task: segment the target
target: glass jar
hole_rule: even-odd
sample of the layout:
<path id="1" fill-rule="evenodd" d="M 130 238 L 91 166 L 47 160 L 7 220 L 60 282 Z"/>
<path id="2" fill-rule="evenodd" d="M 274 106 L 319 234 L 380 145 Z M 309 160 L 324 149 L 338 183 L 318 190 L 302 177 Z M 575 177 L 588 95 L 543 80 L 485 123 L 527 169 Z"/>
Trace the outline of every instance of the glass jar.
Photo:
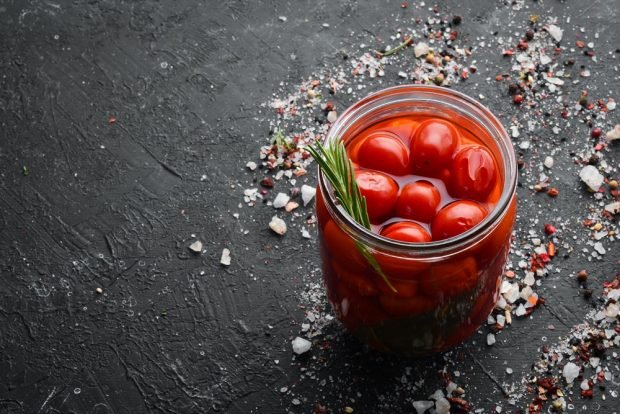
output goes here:
<path id="1" fill-rule="evenodd" d="M 477 137 L 492 153 L 499 162 L 498 168 L 503 185 L 497 204 L 481 223 L 459 235 L 445 240 L 414 244 L 385 238 L 368 230 L 353 220 L 337 203 L 330 184 L 320 172 L 316 203 L 320 235 L 320 242 L 323 276 L 329 301 L 337 317 L 351 333 L 377 350 L 419 355 L 443 351 L 464 341 L 486 320 L 498 298 L 503 271 L 507 258 L 516 212 L 516 160 L 510 139 L 499 121 L 489 110 L 473 99 L 449 89 L 432 86 L 407 85 L 389 88 L 372 94 L 348 108 L 332 126 L 324 144 L 341 139 L 347 144 L 363 131 L 379 122 L 404 116 L 434 117 L 447 120 Z M 376 260 L 396 291 L 391 289 L 360 251 L 359 244 L 363 245 Z"/>

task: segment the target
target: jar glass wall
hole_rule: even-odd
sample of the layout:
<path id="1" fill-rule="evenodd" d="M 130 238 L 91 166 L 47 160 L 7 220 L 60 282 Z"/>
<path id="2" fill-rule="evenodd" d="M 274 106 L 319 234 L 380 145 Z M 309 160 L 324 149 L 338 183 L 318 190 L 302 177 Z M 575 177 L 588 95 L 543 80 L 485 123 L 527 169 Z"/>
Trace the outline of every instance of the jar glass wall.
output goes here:
<path id="1" fill-rule="evenodd" d="M 455 237 L 426 243 L 407 243 L 383 237 L 359 225 L 337 204 L 330 185 L 320 173 L 317 195 L 317 215 L 320 228 L 320 243 L 323 275 L 329 301 L 336 315 L 349 331 L 376 349 L 418 355 L 445 350 L 467 339 L 486 319 L 498 298 L 502 273 L 507 258 L 516 211 L 516 161 L 510 140 L 504 129 L 491 112 L 476 101 L 450 89 L 428 86 L 409 85 L 385 89 L 369 96 L 347 109 L 334 124 L 325 140 L 325 144 L 341 139 L 348 145 L 361 133 L 377 123 L 404 116 L 426 118 L 431 117 L 446 120 L 477 138 L 497 159 L 502 183 L 501 193 L 494 208 L 478 225 Z M 359 245 L 364 245 L 380 266 L 384 275 L 380 275 L 360 252 Z M 381 276 L 386 276 L 395 289 L 391 289 Z"/>

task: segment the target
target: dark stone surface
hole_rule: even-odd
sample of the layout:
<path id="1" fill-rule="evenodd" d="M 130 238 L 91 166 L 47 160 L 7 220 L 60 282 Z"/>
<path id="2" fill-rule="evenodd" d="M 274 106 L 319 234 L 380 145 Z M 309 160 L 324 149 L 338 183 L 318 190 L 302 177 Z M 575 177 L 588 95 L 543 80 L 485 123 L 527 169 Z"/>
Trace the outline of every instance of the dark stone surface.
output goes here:
<path id="1" fill-rule="evenodd" d="M 278 238 L 267 229 L 271 208 L 237 209 L 250 177 L 243 167 L 266 141 L 269 127 L 258 111 L 282 80 L 296 82 L 321 66 L 341 59 L 338 49 L 357 51 L 359 41 L 349 36 L 351 30 L 370 38 L 392 34 L 393 15 L 400 13 L 400 2 L 231 0 L 204 2 L 177 0 L 58 2 L 0 0 L 0 275 L 0 411 L 17 413 L 260 412 L 310 412 L 316 401 L 339 413 L 348 404 L 360 412 L 412 412 L 410 399 L 424 399 L 441 385 L 437 373 L 445 364 L 443 355 L 421 360 L 384 356 L 367 350 L 334 325 L 325 333 L 332 345 L 318 358 L 312 355 L 293 361 L 289 340 L 298 334 L 303 317 L 298 294 L 309 279 L 319 280 L 317 241 L 292 237 Z M 451 367 L 464 375 L 458 382 L 467 390 L 467 398 L 488 411 L 501 402 L 506 413 L 513 411 L 493 380 L 506 381 L 505 367 L 513 367 L 516 377 L 527 375 L 545 335 L 556 338 L 581 321 L 588 310 L 566 272 L 546 280 L 542 292 L 549 302 L 529 320 L 516 321 L 495 348 L 485 348 L 481 334 L 451 354 Z M 574 25 L 598 26 L 602 45 L 620 45 L 617 17 L 619 1 L 584 4 L 526 1 L 528 8 L 517 13 L 523 20 L 530 14 L 572 16 Z M 521 193 L 520 219 L 566 217 L 576 229 L 585 207 L 573 173 L 557 177 L 564 185 L 562 203 Z M 472 39 L 501 29 L 506 37 L 517 29 L 505 26 L 509 5 L 451 2 L 441 6 L 463 16 L 462 35 Z M 562 261 L 563 269 L 587 267 L 599 282 L 613 276 L 619 249 L 612 245 L 605 261 L 586 263 L 576 254 Z M 477 82 L 458 86 L 464 93 L 488 95 L 503 121 L 510 121 L 511 104 L 482 75 Z M 581 412 L 616 412 L 619 399 L 575 400 Z M 592 78 L 591 88 L 619 92 L 617 74 Z M 496 54 L 476 57 L 492 78 L 504 64 Z M 400 385 L 405 366 L 412 367 L 408 381 L 427 380 L 418 391 Z M 205 243 L 206 254 L 194 256 L 188 249 L 193 233 Z M 231 248 L 234 263 L 225 269 L 218 262 L 223 247 Z M 605 75 L 605 60 L 592 70 Z M 294 390 L 294 395 L 279 392 L 284 386 Z M 617 145 L 609 159 L 618 161 Z M 280 15 L 289 17 L 285 25 L 277 20 Z M 524 408 L 528 397 L 516 404 Z"/>

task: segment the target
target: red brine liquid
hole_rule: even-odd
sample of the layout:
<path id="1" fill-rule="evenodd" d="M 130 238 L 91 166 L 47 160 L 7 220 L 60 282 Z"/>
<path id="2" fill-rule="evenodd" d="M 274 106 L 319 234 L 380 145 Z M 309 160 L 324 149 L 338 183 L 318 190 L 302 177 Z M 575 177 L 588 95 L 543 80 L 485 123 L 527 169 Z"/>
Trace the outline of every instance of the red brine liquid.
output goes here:
<path id="1" fill-rule="evenodd" d="M 324 192 L 317 191 L 317 214 L 320 226 L 323 273 L 329 300 L 337 316 L 348 330 L 376 349 L 419 355 L 445 350 L 467 339 L 486 319 L 498 298 L 499 287 L 510 244 L 510 239 L 516 211 L 514 195 L 500 220 L 462 248 L 429 255 L 419 254 L 419 246 L 456 237 L 480 225 L 497 206 L 505 186 L 505 169 L 501 153 L 491 136 L 481 136 L 483 129 L 475 127 L 475 121 L 460 117 L 457 121 L 436 116 L 411 114 L 379 121 L 345 138 L 347 152 L 354 165 L 357 183 L 366 199 L 372 230 L 377 238 L 400 242 L 399 248 L 391 249 L 373 245 L 367 247 L 381 269 L 382 275 L 359 250 L 360 243 L 326 205 Z M 408 244 L 416 254 L 407 254 Z"/>

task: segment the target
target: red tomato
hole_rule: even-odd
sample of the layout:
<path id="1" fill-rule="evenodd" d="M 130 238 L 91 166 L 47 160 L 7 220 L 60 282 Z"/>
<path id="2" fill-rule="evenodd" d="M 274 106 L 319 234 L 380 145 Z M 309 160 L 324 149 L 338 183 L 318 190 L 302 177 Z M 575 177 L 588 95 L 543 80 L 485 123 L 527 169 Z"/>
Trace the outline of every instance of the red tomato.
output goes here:
<path id="1" fill-rule="evenodd" d="M 384 280 L 377 274 L 375 281 L 375 285 L 377 289 L 387 295 L 396 296 L 402 298 L 406 298 L 410 297 L 415 296 L 418 290 L 418 282 L 414 280 L 399 280 L 390 278 L 390 275 L 387 273 L 385 268 L 381 268 L 387 275 L 392 285 L 396 290 L 396 292 L 390 288 Z"/>
<path id="2" fill-rule="evenodd" d="M 397 317 L 409 317 L 419 315 L 430 311 L 438 307 L 438 303 L 433 299 L 420 295 L 410 298 L 400 298 L 388 295 L 379 296 L 379 302 L 388 314 Z"/>
<path id="3" fill-rule="evenodd" d="M 360 273 L 366 272 L 369 266 L 365 258 L 361 255 L 352 238 L 343 231 L 333 220 L 329 220 L 325 226 L 323 231 L 322 244 L 324 244 L 326 253 L 330 256 L 329 260 L 334 261 L 339 261 L 342 266 L 346 266 L 351 272 Z M 322 259 L 327 261 L 327 258 Z"/>
<path id="4" fill-rule="evenodd" d="M 348 267 L 344 266 L 339 262 L 333 260 L 332 264 L 335 276 L 350 288 L 356 291 L 360 296 L 374 296 L 379 293 L 377 289 L 365 272 L 360 272 L 350 271 Z"/>
<path id="5" fill-rule="evenodd" d="M 486 217 L 487 213 L 484 207 L 475 201 L 465 200 L 460 200 L 451 203 L 441 209 L 434 218 L 431 228 L 433 240 L 441 240 L 456 236 L 468 230 L 478 224 Z"/>
<path id="6" fill-rule="evenodd" d="M 437 176 L 441 173 L 443 168 L 448 166 L 451 162 L 453 153 L 459 141 L 459 134 L 455 127 L 449 122 L 439 119 L 430 119 L 421 123 L 417 130 L 416 135 L 411 148 L 414 170 L 415 173 L 431 176 Z"/>
<path id="7" fill-rule="evenodd" d="M 396 135 L 386 131 L 378 131 L 369 135 L 359 149 L 358 156 L 358 162 L 364 167 L 396 175 L 404 175 L 409 173 L 409 150 Z"/>
<path id="8" fill-rule="evenodd" d="M 475 145 L 465 147 L 458 151 L 452 163 L 452 176 L 449 185 L 450 192 L 453 196 L 461 198 L 467 198 L 479 201 L 484 201 L 492 190 L 495 184 L 497 175 L 496 168 L 493 158 L 486 148 Z"/>
<path id="9" fill-rule="evenodd" d="M 475 287 L 478 281 L 478 269 L 475 259 L 471 257 L 467 257 L 462 260 L 452 260 L 449 262 L 442 262 L 433 264 L 426 277 L 420 281 L 420 287 L 427 296 L 446 299 L 455 295 L 461 294 L 469 291 Z"/>
<path id="10" fill-rule="evenodd" d="M 418 181 L 406 184 L 400 191 L 396 206 L 396 212 L 398 216 L 409 219 L 423 222 L 430 223 L 435 215 L 441 199 L 438 189 L 431 183 L 427 181 Z"/>
<path id="11" fill-rule="evenodd" d="M 401 221 L 389 225 L 383 229 L 380 234 L 385 237 L 401 241 L 417 243 L 424 242 L 430 242 L 432 239 L 429 233 L 420 225 L 414 222 L 405 221 Z"/>
<path id="12" fill-rule="evenodd" d="M 390 215 L 396 203 L 398 192 L 398 185 L 394 179 L 385 174 L 378 171 L 366 170 L 358 170 L 356 173 L 356 180 L 362 195 L 366 198 L 367 208 L 370 220 L 374 223 L 378 223 Z"/>
<path id="13" fill-rule="evenodd" d="M 405 145 L 409 146 L 410 142 L 414 135 L 416 129 L 420 122 L 407 118 L 403 117 L 399 117 L 381 124 L 381 129 L 392 132 L 400 137 L 400 138 L 405 144 Z"/>

